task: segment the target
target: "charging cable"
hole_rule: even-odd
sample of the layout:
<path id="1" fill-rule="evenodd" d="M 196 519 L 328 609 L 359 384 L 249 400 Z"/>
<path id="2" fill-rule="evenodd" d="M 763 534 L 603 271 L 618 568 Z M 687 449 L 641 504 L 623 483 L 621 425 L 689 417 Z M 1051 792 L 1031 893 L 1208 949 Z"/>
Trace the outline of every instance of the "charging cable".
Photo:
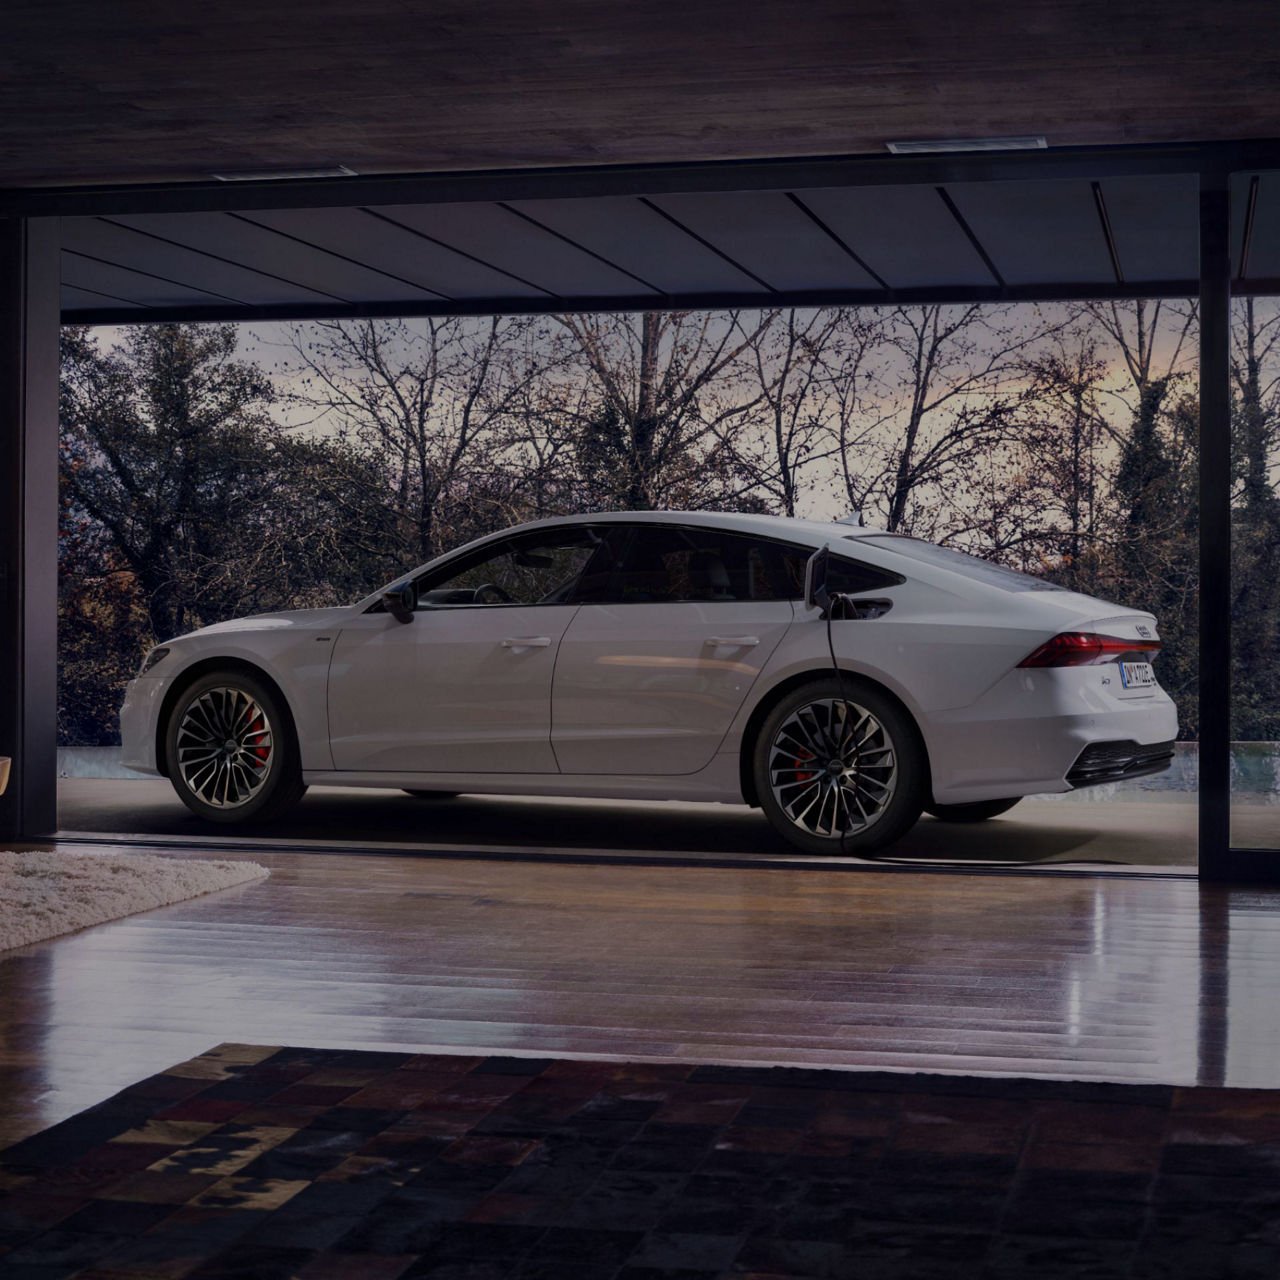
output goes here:
<path id="1" fill-rule="evenodd" d="M 824 611 L 828 652 L 839 690 L 839 698 L 843 708 L 846 734 L 856 730 L 856 724 L 850 731 L 849 724 L 851 709 L 845 682 L 846 674 L 835 654 L 832 626 L 835 619 L 845 620 L 856 616 L 854 601 L 849 595 L 838 593 L 827 593 Z M 844 821 L 840 828 L 840 856 L 846 856 L 846 845 L 851 819 L 850 807 L 841 795 L 841 805 L 844 810 Z M 843 760 L 844 754 L 843 743 L 833 740 L 833 744 Z M 843 792 L 843 776 L 839 784 Z"/>

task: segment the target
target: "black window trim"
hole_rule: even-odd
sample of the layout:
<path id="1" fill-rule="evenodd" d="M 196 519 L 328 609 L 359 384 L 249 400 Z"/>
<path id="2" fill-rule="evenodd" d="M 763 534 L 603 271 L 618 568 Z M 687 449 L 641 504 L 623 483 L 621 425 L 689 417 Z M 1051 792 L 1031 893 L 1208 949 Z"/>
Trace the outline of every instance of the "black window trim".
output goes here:
<path id="1" fill-rule="evenodd" d="M 799 544 L 771 535 L 686 522 L 644 521 L 609 521 L 603 527 L 624 529 L 627 536 L 621 547 L 610 581 L 612 587 L 619 565 L 624 564 L 636 535 L 647 528 L 678 529 L 687 532 L 727 534 L 764 543 L 776 548 L 783 548 L 801 553 L 806 560 L 821 548 Z M 831 553 L 834 558 L 882 576 L 889 581 L 848 594 L 861 595 L 888 590 L 906 583 L 908 579 L 904 575 L 844 555 L 833 547 Z M 604 607 L 662 604 L 713 603 L 750 603 L 750 601 L 723 602 L 707 601 L 645 601 L 608 599 L 604 601 L 574 600 L 580 604 L 595 604 Z M 762 601 L 757 603 L 791 603 L 803 596 L 784 596 L 775 601 Z"/>

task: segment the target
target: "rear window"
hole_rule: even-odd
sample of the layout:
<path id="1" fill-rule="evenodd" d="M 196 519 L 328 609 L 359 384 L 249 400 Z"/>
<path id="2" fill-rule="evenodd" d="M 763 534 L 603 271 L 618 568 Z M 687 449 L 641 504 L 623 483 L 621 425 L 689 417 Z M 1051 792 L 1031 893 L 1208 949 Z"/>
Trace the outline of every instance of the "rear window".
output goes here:
<path id="1" fill-rule="evenodd" d="M 856 594 L 871 591 L 881 591 L 900 584 L 905 580 L 900 575 L 845 558 L 833 553 L 828 563 L 827 586 L 831 592 L 842 594 Z M 806 565 L 813 552 L 786 547 L 781 549 L 782 565 L 788 599 L 803 600 Z"/>
<path id="2" fill-rule="evenodd" d="M 1065 589 L 1047 580 L 993 563 L 959 551 L 900 534 L 859 535 L 856 541 L 869 543 L 916 561 L 952 571 L 972 580 L 1012 591 L 1057 591 Z"/>

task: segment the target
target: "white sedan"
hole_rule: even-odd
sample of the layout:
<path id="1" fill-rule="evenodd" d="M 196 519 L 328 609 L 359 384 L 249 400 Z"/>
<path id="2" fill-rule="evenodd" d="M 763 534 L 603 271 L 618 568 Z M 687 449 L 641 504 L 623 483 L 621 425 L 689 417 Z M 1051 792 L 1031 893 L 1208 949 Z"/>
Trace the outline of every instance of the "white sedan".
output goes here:
<path id="1" fill-rule="evenodd" d="M 226 823 L 266 819 L 293 805 L 310 784 L 400 789 L 429 798 L 468 793 L 714 801 L 760 806 L 780 835 L 807 852 L 868 854 L 900 837 L 924 811 L 944 820 L 975 821 L 1005 812 L 1021 797 L 1139 776 L 1168 768 L 1177 731 L 1176 710 L 1152 671 L 1160 643 L 1152 615 L 1094 599 L 934 544 L 869 529 L 757 515 L 663 512 L 602 514 L 537 522 L 474 541 L 349 607 L 282 612 L 212 625 L 152 649 L 120 713 L 126 764 L 168 778 L 184 803 L 201 818 Z"/>

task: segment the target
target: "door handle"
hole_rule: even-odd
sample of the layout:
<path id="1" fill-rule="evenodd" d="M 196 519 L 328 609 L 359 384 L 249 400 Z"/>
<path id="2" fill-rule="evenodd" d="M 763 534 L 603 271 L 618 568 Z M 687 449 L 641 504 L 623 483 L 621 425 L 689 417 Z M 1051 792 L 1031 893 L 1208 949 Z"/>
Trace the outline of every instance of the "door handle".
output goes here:
<path id="1" fill-rule="evenodd" d="M 714 636 L 708 637 L 704 644 L 713 647 L 756 647 L 760 642 L 758 636 L 748 635 L 741 636 Z"/>
<path id="2" fill-rule="evenodd" d="M 551 646 L 551 636 L 533 636 L 531 637 L 510 637 L 502 639 L 502 647 L 510 649 L 521 648 L 539 648 Z"/>

